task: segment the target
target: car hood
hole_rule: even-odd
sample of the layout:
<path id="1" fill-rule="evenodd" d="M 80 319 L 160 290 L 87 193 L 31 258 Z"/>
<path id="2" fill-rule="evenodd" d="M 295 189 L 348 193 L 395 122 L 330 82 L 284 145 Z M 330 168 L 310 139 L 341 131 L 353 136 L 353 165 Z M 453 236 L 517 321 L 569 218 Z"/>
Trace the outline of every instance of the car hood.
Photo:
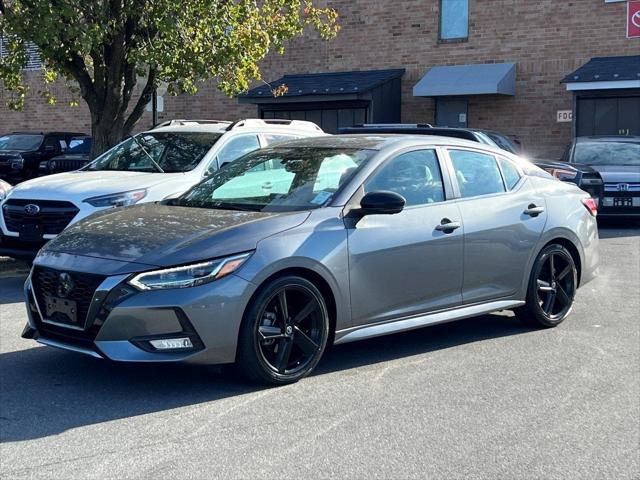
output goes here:
<path id="1" fill-rule="evenodd" d="M 590 167 L 599 172 L 605 183 L 640 183 L 640 166 L 622 165 L 593 165 Z"/>
<path id="2" fill-rule="evenodd" d="M 64 155 L 57 156 L 52 158 L 51 160 L 87 160 L 90 158 L 89 154 L 62 154 Z M 135 172 L 133 173 L 137 173 L 139 172 Z"/>
<path id="3" fill-rule="evenodd" d="M 162 183 L 174 181 L 184 177 L 184 173 L 154 173 L 118 171 L 74 171 L 40 177 L 19 184 L 12 192 L 12 198 L 35 199 L 60 199 L 67 200 L 71 198 L 80 200 L 92 197 L 151 187 Z"/>
<path id="4" fill-rule="evenodd" d="M 36 153 L 35 151 L 29 151 L 9 150 L 0 150 L 0 157 L 14 157 Z"/>
<path id="5" fill-rule="evenodd" d="M 259 241 L 267 237 L 302 224 L 310 212 L 274 213 L 248 212 L 179 207 L 159 204 L 146 204 L 137 206 L 108 210 L 91 216 L 66 229 L 63 233 L 48 243 L 41 251 L 45 254 L 55 252 L 156 266 L 167 266 L 191 263 L 255 249 Z"/>

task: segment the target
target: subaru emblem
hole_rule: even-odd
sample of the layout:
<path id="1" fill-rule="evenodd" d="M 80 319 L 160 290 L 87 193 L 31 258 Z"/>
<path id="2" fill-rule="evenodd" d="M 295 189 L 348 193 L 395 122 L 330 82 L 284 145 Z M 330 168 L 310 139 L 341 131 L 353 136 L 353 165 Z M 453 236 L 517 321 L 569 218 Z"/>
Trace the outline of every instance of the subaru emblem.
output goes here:
<path id="1" fill-rule="evenodd" d="M 58 296 L 62 298 L 67 298 L 71 293 L 75 287 L 73 280 L 70 274 L 64 272 L 59 275 L 58 279 L 58 283 L 57 292 Z"/>
<path id="2" fill-rule="evenodd" d="M 24 212 L 28 215 L 32 215 L 30 216 L 36 215 L 40 212 L 40 208 L 38 205 L 34 204 L 26 204 L 24 208 Z"/>

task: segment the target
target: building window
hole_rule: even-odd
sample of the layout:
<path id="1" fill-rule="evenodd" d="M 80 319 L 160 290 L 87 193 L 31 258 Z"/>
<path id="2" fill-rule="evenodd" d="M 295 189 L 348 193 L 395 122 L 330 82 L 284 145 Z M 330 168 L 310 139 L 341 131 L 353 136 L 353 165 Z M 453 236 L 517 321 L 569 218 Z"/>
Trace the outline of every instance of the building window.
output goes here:
<path id="1" fill-rule="evenodd" d="M 457 40 L 463 40 L 468 38 L 469 16 L 469 0 L 440 0 L 440 40 L 446 41 Z"/>
<path id="2" fill-rule="evenodd" d="M 34 43 L 28 42 L 26 44 L 26 48 L 28 56 L 27 64 L 25 65 L 24 70 L 37 70 L 42 68 L 42 61 L 38 49 Z M 7 40 L 0 35 L 0 57 L 3 57 L 8 54 L 7 49 L 8 48 L 6 44 Z"/>

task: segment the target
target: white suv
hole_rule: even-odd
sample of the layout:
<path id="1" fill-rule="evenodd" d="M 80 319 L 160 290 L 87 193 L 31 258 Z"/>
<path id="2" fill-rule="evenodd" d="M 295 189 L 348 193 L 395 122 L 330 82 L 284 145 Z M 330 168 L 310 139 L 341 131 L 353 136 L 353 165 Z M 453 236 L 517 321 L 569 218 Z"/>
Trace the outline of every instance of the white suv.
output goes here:
<path id="1" fill-rule="evenodd" d="M 324 135 L 323 131 L 315 124 L 307 121 L 246 119 L 236 122 L 197 120 L 173 120 L 159 125 L 154 129 L 130 137 L 106 152 L 80 170 L 41 177 L 17 185 L 0 199 L 0 226 L 1 230 L 0 255 L 29 258 L 33 256 L 43 243 L 53 238 L 69 225 L 78 221 L 95 212 L 108 208 L 158 201 L 178 196 L 218 169 L 247 153 L 274 143 L 291 139 Z"/>

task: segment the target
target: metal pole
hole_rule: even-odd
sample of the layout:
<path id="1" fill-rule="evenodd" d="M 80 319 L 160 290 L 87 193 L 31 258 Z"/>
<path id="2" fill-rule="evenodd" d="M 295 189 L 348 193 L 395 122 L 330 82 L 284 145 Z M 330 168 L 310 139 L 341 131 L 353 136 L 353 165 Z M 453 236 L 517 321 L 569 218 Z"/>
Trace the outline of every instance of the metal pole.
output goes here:
<path id="1" fill-rule="evenodd" d="M 152 127 L 155 127 L 158 123 L 158 99 L 157 90 L 158 89 L 154 88 L 152 98 Z"/>

